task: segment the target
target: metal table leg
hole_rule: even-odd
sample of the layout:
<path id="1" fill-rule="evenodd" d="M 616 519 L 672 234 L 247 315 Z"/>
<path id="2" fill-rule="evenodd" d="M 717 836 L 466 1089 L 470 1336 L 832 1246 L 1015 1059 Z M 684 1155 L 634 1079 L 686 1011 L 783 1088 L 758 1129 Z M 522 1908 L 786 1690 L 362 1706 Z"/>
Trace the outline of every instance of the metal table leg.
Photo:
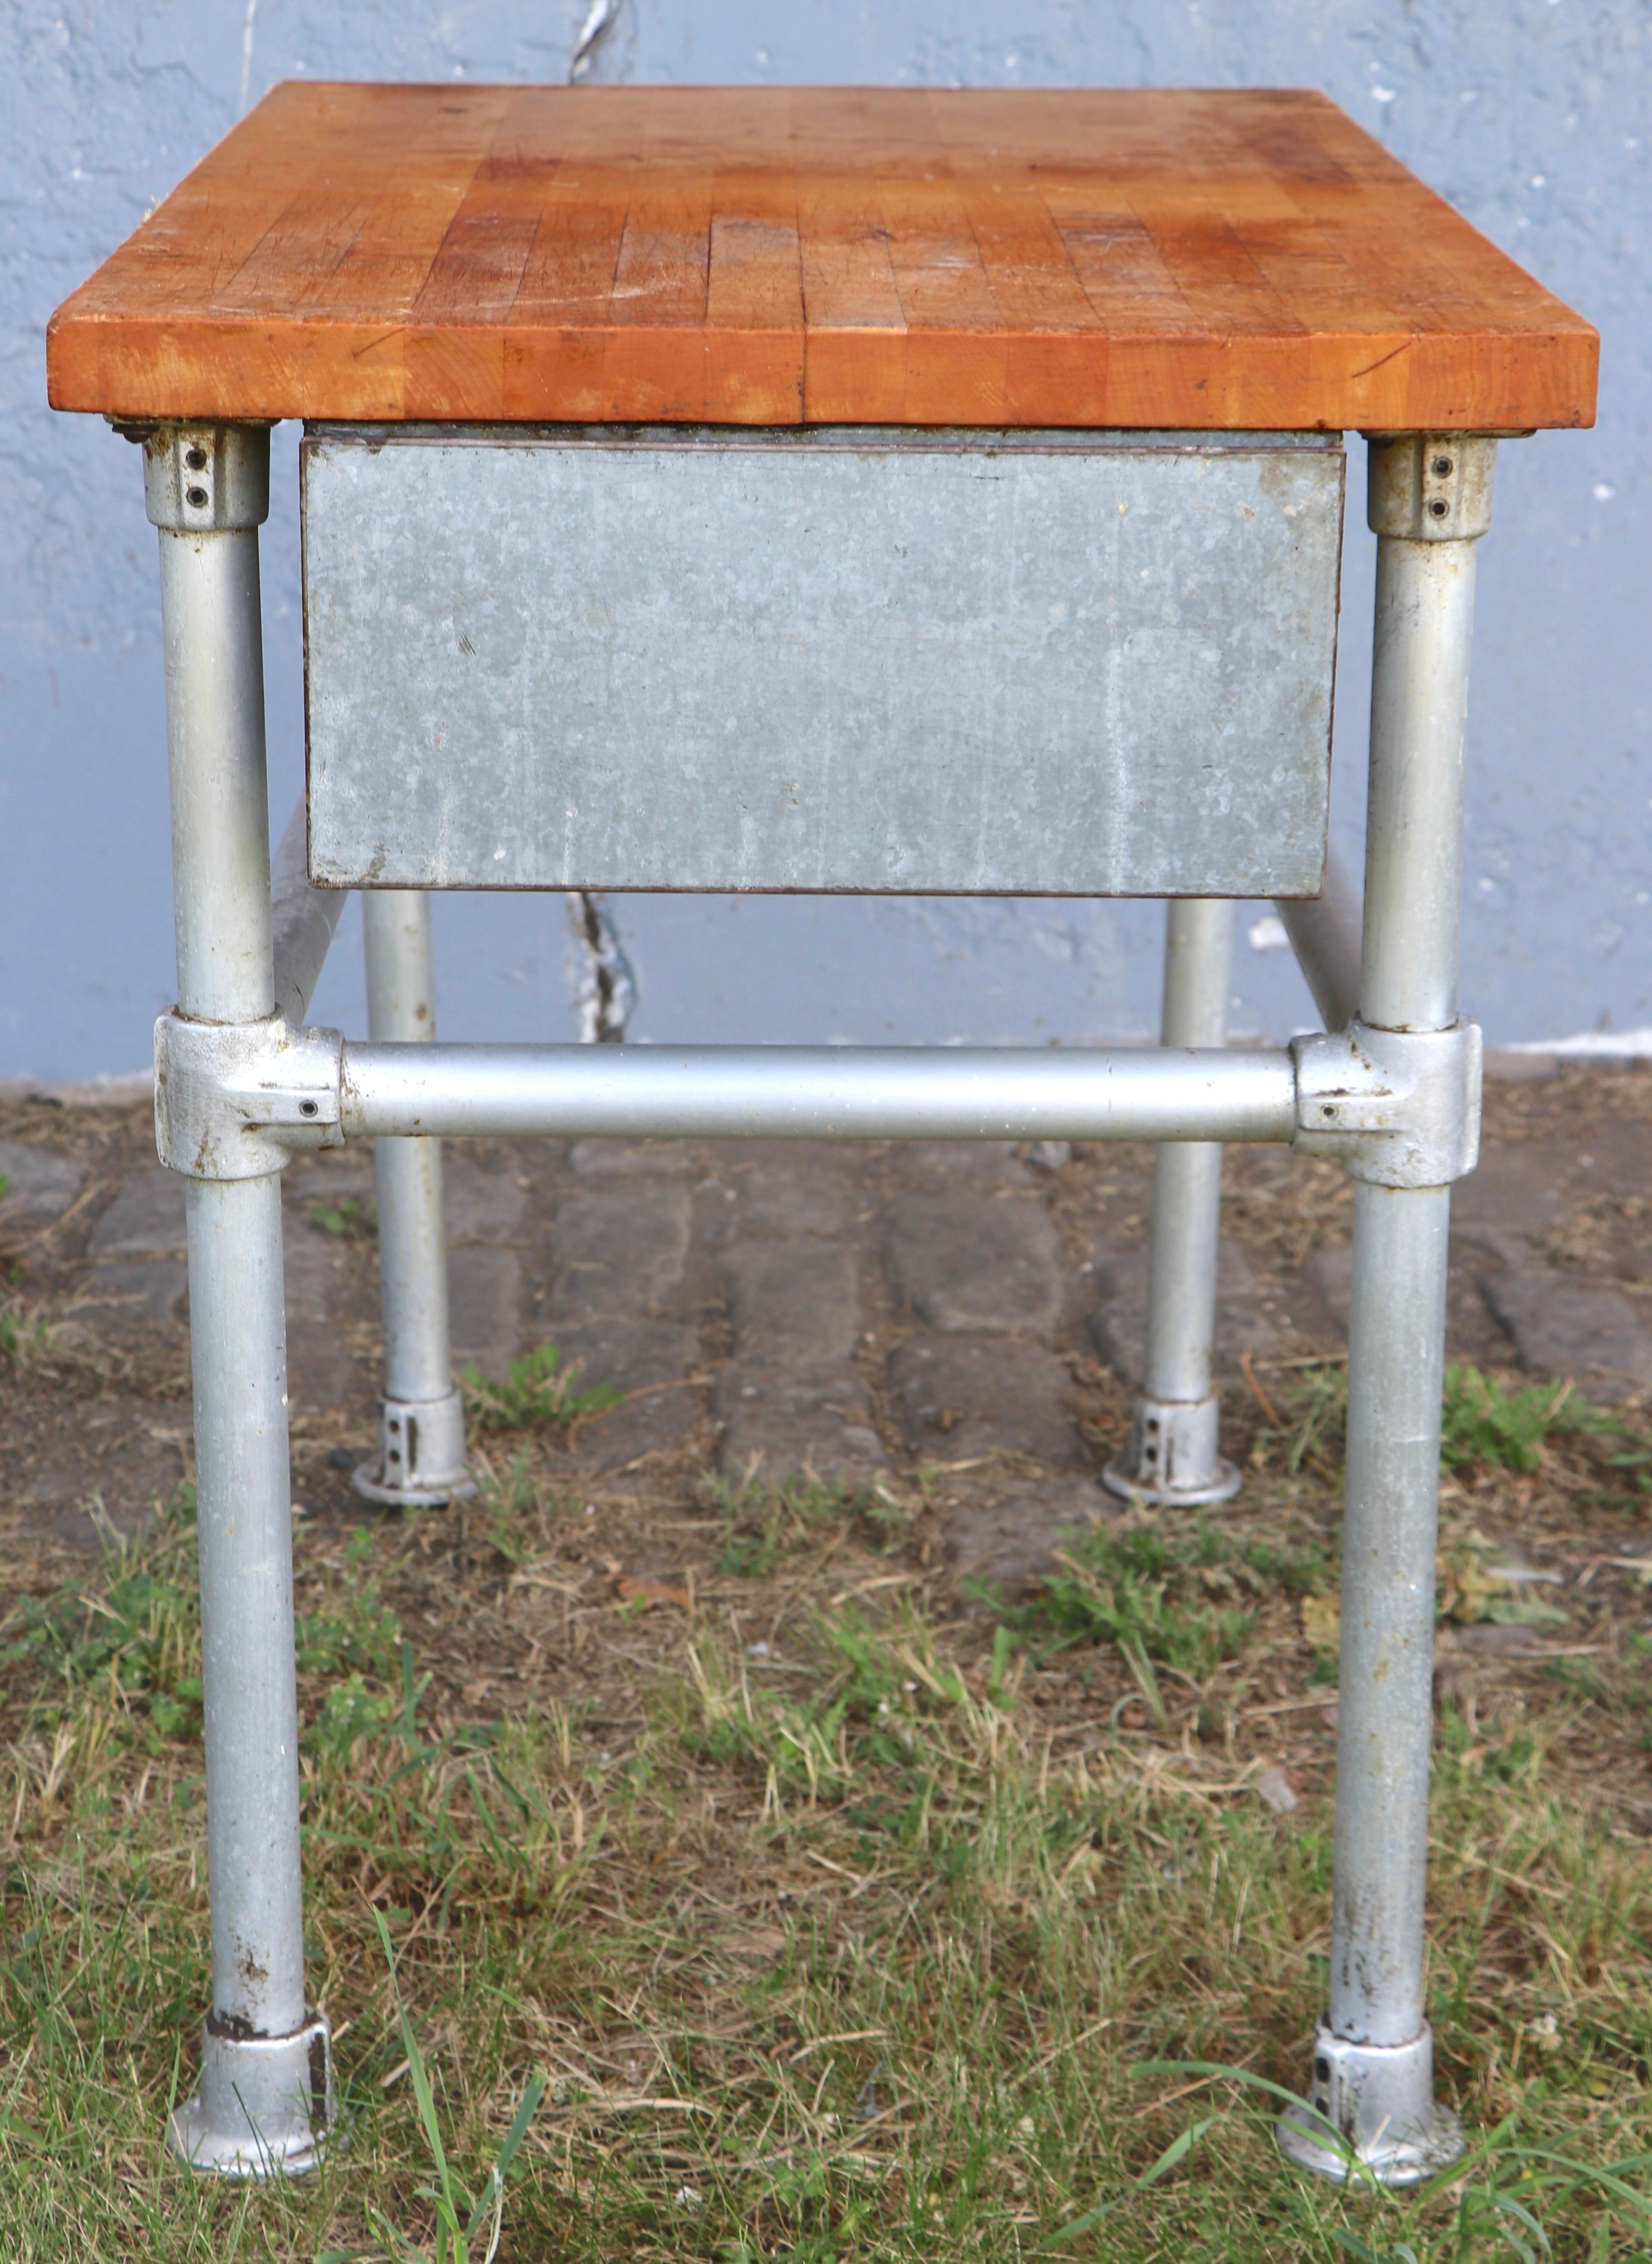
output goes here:
<path id="1" fill-rule="evenodd" d="M 1155 1154 L 1151 1226 L 1149 1304 L 1144 1390 L 1136 1400 L 1128 1448 L 1103 1474 L 1103 1484 L 1117 1495 L 1155 1504 L 1191 1506 L 1225 1500 L 1239 1490 L 1241 1474 L 1218 1452 L 1219 1400 L 1212 1387 L 1222 1149 L 1219 1143 L 1161 1143 Z M 1165 1047 L 1221 1048 L 1226 1042 L 1234 907 L 1225 899 L 1182 899 L 1168 903 L 1162 1041 Z"/>
<path id="2" fill-rule="evenodd" d="M 205 2027 L 199 2091 L 171 2117 L 169 2144 L 195 2166 L 245 2176 L 308 2168 L 332 2113 L 329 2029 L 305 2003 L 279 1177 L 260 1165 L 260 1175 L 189 1179 L 187 1237 L 198 1489 L 213 2005 Z M 270 1017 L 273 1000 L 257 529 L 267 513 L 269 446 L 264 430 L 163 427 L 145 441 L 147 510 L 159 533 L 172 819 L 179 1017 L 221 1027 Z"/>
<path id="3" fill-rule="evenodd" d="M 355 1472 L 355 1490 L 370 1499 L 388 1504 L 435 1506 L 476 1491 L 467 1469 L 462 1398 L 452 1375 L 440 1141 L 428 1138 L 379 1138 L 374 1146 L 385 1364 L 378 1460 Z M 367 891 L 362 893 L 371 1039 L 376 1041 L 428 1042 L 436 1036 L 429 898 L 419 891 Z"/>
<path id="4" fill-rule="evenodd" d="M 1369 1172 L 1355 1182 L 1330 1998 L 1315 2043 L 1308 2101 L 1384 2183 L 1411 2183 L 1461 2151 L 1457 2119 L 1432 2100 L 1432 2041 L 1424 2010 L 1424 1927 L 1438 1489 L 1450 1188 L 1383 1184 Z M 1369 520 L 1379 539 L 1360 1022 L 1380 1031 L 1439 1032 L 1455 1024 L 1465 731 L 1477 539 L 1489 524 L 1496 442 L 1457 434 L 1373 440 Z M 1301 2166 L 1341 2178 L 1347 2166 L 1301 2116 L 1280 2124 L 1280 2144 Z"/>

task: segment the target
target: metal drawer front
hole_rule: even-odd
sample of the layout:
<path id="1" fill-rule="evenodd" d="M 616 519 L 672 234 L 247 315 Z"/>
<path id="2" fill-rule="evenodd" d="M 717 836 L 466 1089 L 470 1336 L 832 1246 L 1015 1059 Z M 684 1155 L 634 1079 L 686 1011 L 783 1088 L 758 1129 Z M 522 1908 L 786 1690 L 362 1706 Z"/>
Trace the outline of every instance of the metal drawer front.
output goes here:
<path id="1" fill-rule="evenodd" d="M 1334 437 L 821 434 L 316 428 L 302 450 L 310 872 L 318 883 L 395 887 L 1279 896 L 1318 891 L 1326 828 L 1344 458 Z"/>

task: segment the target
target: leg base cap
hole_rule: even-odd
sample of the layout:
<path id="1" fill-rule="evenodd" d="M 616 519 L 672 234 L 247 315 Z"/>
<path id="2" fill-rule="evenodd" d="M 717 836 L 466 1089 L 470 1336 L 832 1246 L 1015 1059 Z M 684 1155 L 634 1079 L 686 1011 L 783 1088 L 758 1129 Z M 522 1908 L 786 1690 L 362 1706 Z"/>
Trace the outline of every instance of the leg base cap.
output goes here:
<path id="1" fill-rule="evenodd" d="M 204 2031 L 200 2088 L 195 2095 L 172 2110 L 166 2130 L 168 2148 L 191 2167 L 203 2173 L 253 2180 L 303 2174 L 315 2168 L 336 2116 L 329 2024 L 323 2016 L 313 2014 L 303 2028 L 286 2037 L 240 2037 L 216 2032 L 210 2021 Z"/>
<path id="2" fill-rule="evenodd" d="M 437 1400 L 412 1403 L 387 1398 L 380 1402 L 380 1445 L 377 1460 L 359 1466 L 352 1477 L 353 1489 L 362 1498 L 387 1506 L 434 1507 L 474 1496 L 477 1489 L 466 1463 L 462 1395 L 456 1387 Z"/>
<path id="3" fill-rule="evenodd" d="M 1198 1403 L 1163 1402 L 1142 1394 L 1135 1403 L 1127 1451 L 1106 1466 L 1100 1480 L 1106 1491 L 1126 1500 L 1147 1505 L 1198 1506 L 1228 1500 L 1240 1490 L 1241 1472 L 1218 1452 L 1219 1402 L 1214 1394 Z"/>
<path id="4" fill-rule="evenodd" d="M 1370 2181 L 1395 2188 L 1417 2184 L 1460 2157 L 1466 2144 L 1460 2119 L 1432 2097 L 1432 2038 L 1428 2028 L 1409 2045 L 1388 2047 L 1357 2043 L 1336 2036 L 1322 2021 L 1315 2040 L 1313 2078 L 1306 2102 L 1276 2123 L 1276 2138 L 1285 2155 L 1303 2171 L 1344 2183 Z"/>

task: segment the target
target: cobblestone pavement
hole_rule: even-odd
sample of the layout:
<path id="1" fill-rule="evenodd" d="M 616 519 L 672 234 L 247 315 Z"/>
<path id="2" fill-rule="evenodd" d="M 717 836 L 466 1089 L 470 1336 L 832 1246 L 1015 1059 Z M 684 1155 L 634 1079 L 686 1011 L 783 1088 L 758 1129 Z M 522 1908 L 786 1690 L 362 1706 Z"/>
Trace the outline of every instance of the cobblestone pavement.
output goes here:
<path id="1" fill-rule="evenodd" d="M 1097 1470 L 1120 1441 L 1142 1353 L 1149 1151 L 1142 1148 L 489 1142 L 450 1148 L 446 1177 L 455 1359 L 498 1377 L 513 1357 L 548 1340 L 624 1398 L 562 1448 L 569 1486 L 667 1498 L 713 1470 L 733 1481 L 809 1470 L 826 1480 L 924 1477 L 957 1572 L 1014 1583 L 1039 1571 L 1057 1533 L 1098 1506 Z M 0 1362 L 0 1500 L 16 1533 L 91 1544 L 94 1503 L 127 1526 L 189 1472 L 190 1453 L 182 1186 L 155 1162 L 144 1108 L 64 1107 L 36 1096 L 0 1107 L 0 1238 L 8 1359 Z M 1652 1076 L 1594 1070 L 1489 1090 L 1486 1154 L 1456 1200 L 1450 1317 L 1452 1356 L 1563 1376 L 1614 1402 L 1652 1385 Z M 358 1516 L 346 1471 L 369 1448 L 378 1359 L 371 1155 L 356 1150 L 296 1163 L 284 1180 L 295 1497 L 308 1510 Z M 1235 1450 L 1254 1408 L 1250 1371 L 1343 1348 L 1350 1281 L 1347 1189 L 1335 1167 L 1272 1150 L 1228 1152 L 1218 1351 Z"/>

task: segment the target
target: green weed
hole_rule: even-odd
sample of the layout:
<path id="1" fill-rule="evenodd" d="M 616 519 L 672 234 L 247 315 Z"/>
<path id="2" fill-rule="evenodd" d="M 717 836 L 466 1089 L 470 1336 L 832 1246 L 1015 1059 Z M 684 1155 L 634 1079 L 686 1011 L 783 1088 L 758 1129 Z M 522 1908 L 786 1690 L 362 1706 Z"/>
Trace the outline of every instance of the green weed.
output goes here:
<path id="1" fill-rule="evenodd" d="M 366 1242 L 377 1239 L 378 1222 L 375 1204 L 353 1196 L 345 1196 L 335 1204 L 314 1201 L 308 1208 L 308 1216 L 321 1230 L 337 1237 Z"/>
<path id="2" fill-rule="evenodd" d="M 1624 1432 L 1619 1420 L 1583 1403 L 1568 1382 L 1541 1382 L 1511 1390 L 1473 1365 L 1453 1364 L 1445 1370 L 1442 1400 L 1441 1456 L 1443 1467 L 1459 1473 L 1485 1466 L 1529 1473 L 1540 1468 L 1544 1447 L 1552 1439 Z M 1333 1480 L 1339 1477 L 1345 1441 L 1348 1376 L 1345 1363 L 1322 1363 L 1271 1381 L 1264 1403 L 1268 1419 L 1257 1429 L 1251 1461 L 1257 1468 L 1279 1467 L 1294 1477 L 1308 1469 Z M 1652 1464 L 1652 1453 L 1613 1457 L 1614 1468 Z"/>
<path id="3" fill-rule="evenodd" d="M 353 1578 L 346 1581 L 337 1599 L 315 1610 L 298 1613 L 295 1618 L 296 1657 L 300 1674 L 330 1676 L 348 1671 L 388 1680 L 396 1673 L 402 1638 L 397 1615 L 384 1603 L 378 1580 L 365 1572 L 374 1547 L 373 1528 L 365 1524 L 355 1528 L 344 1551 Z"/>
<path id="4" fill-rule="evenodd" d="M 466 1368 L 461 1379 L 468 1410 L 482 1429 L 520 1430 L 552 1424 L 566 1428 L 618 1403 L 621 1396 L 611 1387 L 599 1384 L 582 1392 L 576 1388 L 578 1362 L 564 1367 L 560 1349 L 551 1342 L 508 1365 L 505 1381 L 497 1383 L 485 1377 L 474 1365 Z"/>
<path id="5" fill-rule="evenodd" d="M 318 1712 L 304 1734 L 305 1749 L 324 1762 L 338 1767 L 347 1762 L 357 1743 L 363 1738 L 379 1735 L 395 1721 L 400 1709 L 397 1697 L 387 1692 L 370 1690 L 359 1673 L 353 1672 L 329 1689 Z"/>
<path id="6" fill-rule="evenodd" d="M 1026 1617 L 1026 1627 L 1058 1648 L 1081 1643 L 1112 1642 L 1141 1677 L 1148 1677 L 1150 1661 L 1199 1680 L 1243 1648 L 1255 1622 L 1243 1599 L 1266 1592 L 1270 1578 L 1207 1525 L 1191 1539 L 1173 1538 L 1151 1521 L 1115 1527 L 1098 1525 L 1069 1538 L 1058 1556 L 1059 1568 Z"/>
<path id="7" fill-rule="evenodd" d="M 536 2072 L 525 2087 L 504 2139 L 489 2171 L 481 2195 L 471 2203 L 449 2167 L 430 2076 L 415 2030 L 402 1998 L 389 1932 L 382 1913 L 375 1910 L 374 1918 L 395 1992 L 399 2027 L 435 2180 L 434 2187 L 420 2188 L 420 2196 L 432 2203 L 437 2222 L 435 2264 L 467 2264 L 471 2244 L 491 2217 L 485 2264 L 491 2264 L 499 2245 L 507 2173 L 547 2088 L 547 2078 Z M 424 2253 L 374 2208 L 371 2218 L 400 2253 L 417 2259 Z"/>
<path id="8" fill-rule="evenodd" d="M 716 1652 L 691 1647 L 687 1663 L 699 1716 L 689 1733 L 695 1748 L 716 1762 L 757 1765 L 765 1777 L 772 1805 L 783 1789 L 805 1792 L 811 1802 L 839 1790 L 848 1773 L 849 1760 L 843 1732 L 848 1702 L 841 1696 L 827 1703 L 795 1701 L 780 1689 L 753 1688 L 750 1669 L 743 1658 L 731 1673 Z"/>
<path id="9" fill-rule="evenodd" d="M 28 1366 L 49 1349 L 56 1331 L 43 1316 L 30 1314 L 23 1305 L 15 1303 L 0 1305 L 0 1358 L 17 1370 Z"/>
<path id="10" fill-rule="evenodd" d="M 1443 1465 L 1458 1472 L 1481 1464 L 1528 1473 L 1540 1469 L 1544 1445 L 1550 1438 L 1617 1429 L 1612 1420 L 1578 1399 L 1569 1382 L 1537 1383 L 1511 1392 L 1474 1366 L 1453 1365 L 1446 1369 L 1442 1412 L 1441 1455 Z"/>
<path id="11" fill-rule="evenodd" d="M 489 1539 L 499 1556 L 508 1564 L 521 1564 L 530 1551 L 529 1522 L 540 1507 L 540 1491 L 533 1471 L 533 1448 L 525 1445 L 516 1453 L 502 1475 L 478 1461 L 477 1477 L 480 1497 L 489 1515 Z"/>
<path id="12" fill-rule="evenodd" d="M 201 1694 L 198 1595 L 193 1574 L 194 1506 L 192 1488 L 181 1488 L 160 1516 L 158 1530 L 148 1542 L 126 1542 L 105 1522 L 102 1567 L 97 1580 L 69 1585 L 46 1604 L 25 1595 L 17 1607 L 22 1632 L 0 1654 L 0 1660 L 35 1660 L 47 1672 L 67 1702 L 95 1682 L 127 1706 L 142 1709 L 162 1737 L 179 1737 L 199 1729 Z"/>
<path id="13" fill-rule="evenodd" d="M 1280 1422 L 1259 1429 L 1251 1460 L 1264 1467 L 1276 1455 L 1289 1476 L 1297 1477 L 1305 1468 L 1334 1478 L 1339 1469 L 1345 1441 L 1348 1378 L 1345 1364 L 1327 1362 L 1300 1370 L 1290 1383 L 1272 1385 L 1281 1398 Z"/>
<path id="14" fill-rule="evenodd" d="M 786 1554 L 819 1542 L 830 1530 L 841 1531 L 863 1514 L 870 1515 L 880 1534 L 888 1529 L 871 1506 L 877 1498 L 871 1490 L 850 1489 L 800 1476 L 775 1486 L 717 1478 L 706 1488 L 724 1522 L 724 1540 L 717 1567 L 719 1577 L 751 1579 L 765 1578 Z"/>

